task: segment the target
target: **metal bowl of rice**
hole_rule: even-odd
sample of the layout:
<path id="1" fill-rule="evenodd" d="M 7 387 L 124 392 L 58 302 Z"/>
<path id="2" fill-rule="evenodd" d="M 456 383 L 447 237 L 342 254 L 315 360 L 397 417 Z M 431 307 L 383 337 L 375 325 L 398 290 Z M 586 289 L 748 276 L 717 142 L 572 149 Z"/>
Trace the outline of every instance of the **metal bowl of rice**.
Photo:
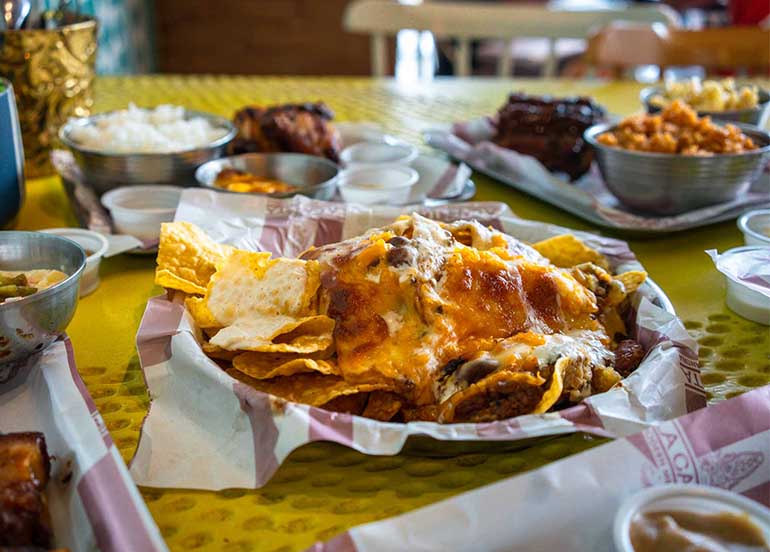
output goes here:
<path id="1" fill-rule="evenodd" d="M 197 167 L 224 154 L 226 147 L 238 133 L 232 123 L 225 118 L 176 106 L 160 106 L 152 110 L 142 110 L 131 105 L 127 109 L 71 120 L 60 129 L 59 138 L 71 151 L 84 179 L 100 195 L 114 188 L 129 185 L 159 184 L 164 185 L 192 186 L 196 184 L 194 174 Z"/>

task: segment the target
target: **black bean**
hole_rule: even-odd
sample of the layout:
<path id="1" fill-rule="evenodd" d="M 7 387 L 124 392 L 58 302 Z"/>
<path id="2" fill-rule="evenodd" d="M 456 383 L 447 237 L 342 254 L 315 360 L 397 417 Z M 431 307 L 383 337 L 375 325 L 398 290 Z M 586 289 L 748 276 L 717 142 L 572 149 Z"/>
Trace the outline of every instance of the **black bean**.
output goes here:
<path id="1" fill-rule="evenodd" d="M 464 358 L 457 358 L 451 360 L 445 364 L 441 371 L 441 375 L 445 377 L 450 375 L 456 371 L 462 364 L 466 362 Z"/>
<path id="2" fill-rule="evenodd" d="M 463 364 L 457 372 L 457 379 L 467 382 L 471 384 L 479 380 L 493 372 L 499 367 L 499 362 L 493 359 L 476 359 Z"/>
<path id="3" fill-rule="evenodd" d="M 401 236 L 395 236 L 386 242 L 396 247 L 400 247 L 408 244 L 409 240 L 408 239 Z"/>
<path id="4" fill-rule="evenodd" d="M 409 263 L 412 257 L 410 249 L 406 247 L 393 247 L 387 252 L 386 256 L 386 260 L 389 265 L 395 267 L 405 264 Z"/>

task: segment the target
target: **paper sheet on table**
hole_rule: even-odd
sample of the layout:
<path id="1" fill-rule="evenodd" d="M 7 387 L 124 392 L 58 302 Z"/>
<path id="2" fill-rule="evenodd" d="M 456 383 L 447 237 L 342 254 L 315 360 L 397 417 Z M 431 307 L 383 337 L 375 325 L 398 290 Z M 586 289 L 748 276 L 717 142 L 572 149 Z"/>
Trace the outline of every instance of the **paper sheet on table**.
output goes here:
<path id="1" fill-rule="evenodd" d="M 56 546 L 76 552 L 89 552 L 98 549 L 102 552 L 123 552 L 127 551 L 162 552 L 167 548 L 153 520 L 76 369 L 71 344 L 67 338 L 56 342 L 19 369 L 15 376 L 0 386 L 0 433 L 31 431 L 43 433 L 52 459 L 50 480 L 46 490 L 51 512 Z"/>
<path id="2" fill-rule="evenodd" d="M 149 302 L 137 336 L 137 346 L 152 402 L 130 470 L 137 483 L 148 486 L 217 489 L 236 487 L 254 488 L 264 485 L 292 450 L 311 441 L 330 440 L 369 454 L 387 455 L 399 453 L 409 436 L 429 436 L 440 450 L 441 441 L 517 441 L 529 438 L 582 431 L 604 436 L 623 436 L 706 405 L 697 360 L 697 347 L 659 290 L 646 283 L 634 297 L 632 333 L 648 352 L 642 364 L 619 388 L 589 398 L 575 406 L 560 411 L 481 424 L 387 423 L 289 402 L 269 396 L 231 378 L 201 351 L 198 329 L 185 311 L 179 296 L 154 298 Z M 373 208 L 311 200 L 300 196 L 287 201 L 189 188 L 184 191 L 175 219 L 197 223 L 212 239 L 250 250 L 269 251 L 277 255 L 296 256 L 310 246 L 335 242 L 390 222 L 402 212 L 397 208 Z M 625 242 L 517 218 L 503 203 L 459 203 L 418 210 L 420 214 L 441 220 L 475 219 L 530 243 L 570 231 L 604 253 L 618 272 L 641 268 Z"/>
<path id="3" fill-rule="evenodd" d="M 487 116 L 474 120 L 456 124 L 449 128 L 428 130 L 425 134 L 426 141 L 431 145 L 466 163 L 479 171 L 599 225 L 629 231 L 647 232 L 654 231 L 677 231 L 735 218 L 750 207 L 757 208 L 770 205 L 770 173 L 765 171 L 746 194 L 732 201 L 699 209 L 675 216 L 655 217 L 631 212 L 619 202 L 606 187 L 595 165 L 588 173 L 573 183 L 549 172 L 537 159 L 496 145 L 491 140 L 494 134 L 494 128 Z"/>
<path id="4" fill-rule="evenodd" d="M 770 247 L 750 246 L 741 251 L 736 251 L 729 254 L 720 254 L 715 250 L 707 250 L 706 252 L 714 262 L 717 270 L 732 280 L 741 284 L 752 290 L 770 298 Z"/>
<path id="5" fill-rule="evenodd" d="M 612 527 L 614 515 L 625 498 L 644 487 L 678 483 L 707 485 L 729 490 L 770 506 L 770 385 L 628 437 L 570 457 L 534 471 L 487 486 L 394 518 L 356 527 L 324 544 L 313 546 L 312 552 L 364 552 L 382 550 L 408 550 L 412 552 L 498 550 L 613 552 Z"/>

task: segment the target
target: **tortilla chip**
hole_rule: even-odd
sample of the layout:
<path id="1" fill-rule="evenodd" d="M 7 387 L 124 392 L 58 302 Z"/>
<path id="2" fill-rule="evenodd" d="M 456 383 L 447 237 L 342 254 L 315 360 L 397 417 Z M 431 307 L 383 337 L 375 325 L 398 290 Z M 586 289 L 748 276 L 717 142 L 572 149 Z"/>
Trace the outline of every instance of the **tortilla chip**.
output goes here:
<path id="1" fill-rule="evenodd" d="M 203 329 L 220 329 L 222 326 L 214 317 L 208 308 L 204 298 L 195 296 L 186 297 L 185 303 L 185 307 L 197 325 L 199 327 Z"/>
<path id="2" fill-rule="evenodd" d="M 236 250 L 220 264 L 206 291 L 206 298 L 210 308 L 219 319 L 233 318 L 246 311 L 267 314 L 301 315 L 309 312 L 312 300 L 320 284 L 320 269 L 317 261 L 305 261 L 297 259 L 279 258 L 271 259 L 270 253 L 254 252 Z"/>
<path id="3" fill-rule="evenodd" d="M 202 349 L 206 355 L 212 358 L 220 360 L 231 361 L 240 353 L 237 351 L 228 351 L 221 348 L 208 342 L 204 342 L 202 345 Z"/>
<path id="4" fill-rule="evenodd" d="M 601 366 L 597 366 L 593 368 L 591 387 L 592 386 L 592 393 L 602 393 L 607 391 L 616 386 L 621 381 L 622 377 L 616 370 L 610 367 Z"/>
<path id="5" fill-rule="evenodd" d="M 291 376 L 295 374 L 316 372 L 326 375 L 341 375 L 336 365 L 330 361 L 297 356 L 293 354 L 270 354 L 247 352 L 236 355 L 233 361 L 233 367 L 247 375 L 256 379 L 268 379 L 281 376 Z"/>
<path id="6" fill-rule="evenodd" d="M 204 294 L 208 283 L 220 263 L 234 250 L 231 246 L 217 243 L 211 240 L 198 226 L 185 222 L 162 223 L 155 278 L 155 283 L 167 288 L 180 290 L 192 294 Z"/>
<path id="7" fill-rule="evenodd" d="M 370 396 L 370 393 L 363 392 L 350 395 L 345 395 L 337 397 L 326 403 L 320 406 L 324 409 L 335 412 L 346 413 L 356 415 L 361 415 L 363 412 Z"/>
<path id="8" fill-rule="evenodd" d="M 311 353 L 325 350 L 333 344 L 332 334 L 335 323 L 333 319 L 324 315 L 318 315 L 296 319 L 286 316 L 256 316 L 252 319 L 241 319 L 237 323 L 223 328 L 210 339 L 211 343 L 227 350 L 294 353 Z"/>
<path id="9" fill-rule="evenodd" d="M 601 313 L 600 320 L 605 329 L 606 334 L 611 338 L 613 338 L 619 334 L 622 335 L 626 335 L 627 333 L 625 322 L 622 318 L 618 309 L 611 308 Z"/>
<path id="10" fill-rule="evenodd" d="M 555 363 L 551 380 L 551 385 L 544 393 L 539 402 L 531 412 L 537 414 L 543 413 L 549 410 L 560 398 L 564 389 L 563 377 L 566 366 L 570 359 L 566 357 L 562 357 Z"/>
<path id="11" fill-rule="evenodd" d="M 324 315 L 317 314 L 316 293 L 320 285 L 320 270 L 318 262 L 284 258 L 272 259 L 270 254 L 236 250 L 221 262 L 209 282 L 203 298 L 191 298 L 185 303 L 196 322 L 202 328 L 221 328 L 211 338 L 211 343 L 226 350 L 309 353 L 326 349 L 331 345 L 334 320 Z"/>
<path id="12" fill-rule="evenodd" d="M 589 246 L 572 234 L 565 234 L 543 240 L 532 245 L 540 254 L 547 258 L 557 267 L 566 268 L 572 267 L 582 263 L 591 262 L 605 269 L 609 269 L 609 263 L 605 256 Z"/>
<path id="13" fill-rule="evenodd" d="M 402 405 L 402 401 L 400 397 L 394 393 L 381 391 L 373 391 L 370 396 L 362 415 L 365 417 L 381 421 L 390 421 L 398 412 Z"/>
<path id="14" fill-rule="evenodd" d="M 260 391 L 294 402 L 306 404 L 313 406 L 321 406 L 338 397 L 377 390 L 386 388 L 386 384 L 368 384 L 355 386 L 348 383 L 340 377 L 323 375 L 315 373 L 299 374 L 289 377 L 280 377 L 267 380 L 261 380 L 250 377 L 235 369 L 227 370 L 229 375 L 247 384 Z"/>
<path id="15" fill-rule="evenodd" d="M 528 372 L 516 372 L 504 370 L 495 372 L 446 399 L 440 406 L 438 421 L 442 423 L 453 422 L 484 422 L 502 419 L 530 413 L 539 405 L 546 390 L 543 385 L 547 381 L 540 374 Z"/>
<path id="16" fill-rule="evenodd" d="M 403 408 L 401 412 L 404 422 L 424 421 L 433 422 L 438 421 L 440 410 L 439 405 L 427 405 L 413 408 Z"/>
<path id="17" fill-rule="evenodd" d="M 629 295 L 637 290 L 647 278 L 647 273 L 643 271 L 630 271 L 615 276 L 614 278 L 622 282 L 625 288 L 626 294 Z"/>

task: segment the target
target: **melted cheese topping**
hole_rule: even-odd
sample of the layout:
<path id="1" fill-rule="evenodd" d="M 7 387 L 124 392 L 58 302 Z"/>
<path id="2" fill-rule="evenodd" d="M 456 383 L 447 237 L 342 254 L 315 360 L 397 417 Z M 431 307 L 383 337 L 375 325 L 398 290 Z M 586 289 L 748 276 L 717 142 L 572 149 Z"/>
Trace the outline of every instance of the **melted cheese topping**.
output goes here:
<path id="1" fill-rule="evenodd" d="M 435 404 L 468 384 L 455 377 L 443 378 L 440 371 L 451 361 L 489 358 L 507 369 L 537 369 L 566 354 L 582 360 L 577 365 L 603 363 L 609 352 L 603 344 L 609 341 L 596 320 L 597 298 L 566 270 L 555 267 L 526 244 L 470 221 L 445 225 L 414 215 L 355 239 L 309 251 L 302 258 L 318 260 L 321 267 L 320 306 L 336 322 L 334 336 L 339 368 L 345 379 L 353 384 L 379 382 L 418 405 Z M 531 335 L 530 342 L 510 339 L 523 334 Z"/>

